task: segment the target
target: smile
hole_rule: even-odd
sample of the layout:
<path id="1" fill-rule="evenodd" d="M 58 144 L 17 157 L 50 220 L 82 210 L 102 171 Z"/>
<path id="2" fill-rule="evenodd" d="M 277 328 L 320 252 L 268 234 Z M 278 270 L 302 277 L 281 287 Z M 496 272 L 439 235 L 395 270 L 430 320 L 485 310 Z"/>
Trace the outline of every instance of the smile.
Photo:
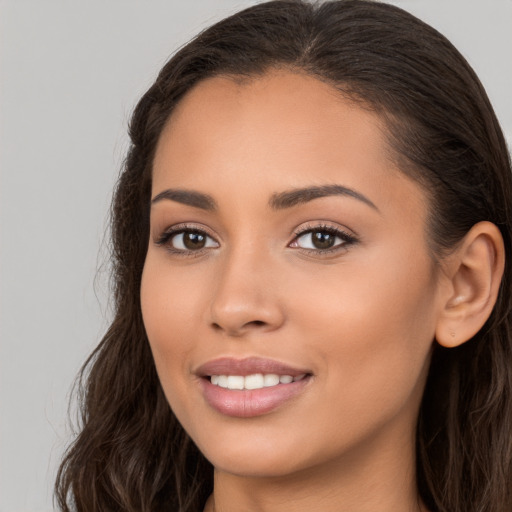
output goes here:
<path id="1" fill-rule="evenodd" d="M 233 390 L 253 390 L 276 386 L 280 384 L 288 384 L 302 380 L 306 377 L 305 373 L 295 376 L 289 375 L 267 374 L 255 373 L 247 376 L 235 375 L 212 375 L 210 379 L 211 383 L 222 388 Z"/>
<path id="2" fill-rule="evenodd" d="M 250 418 L 270 413 L 288 405 L 299 397 L 309 388 L 313 375 L 308 368 L 299 368 L 277 361 L 264 358 L 252 357 L 241 359 L 228 357 L 212 360 L 193 371 L 199 378 L 200 389 L 206 403 L 217 412 L 225 416 L 244 418 Z"/>

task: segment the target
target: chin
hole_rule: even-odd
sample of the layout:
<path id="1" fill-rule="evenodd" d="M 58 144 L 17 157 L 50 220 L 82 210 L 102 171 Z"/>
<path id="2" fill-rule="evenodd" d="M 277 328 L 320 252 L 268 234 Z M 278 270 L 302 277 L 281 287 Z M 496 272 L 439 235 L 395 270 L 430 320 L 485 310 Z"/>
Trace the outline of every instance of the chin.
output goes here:
<path id="1" fill-rule="evenodd" d="M 240 429 L 213 429 L 211 436 L 202 431 L 198 436 L 191 432 L 191 436 L 201 452 L 216 469 L 227 473 L 246 476 L 263 477 L 279 477 L 295 472 L 304 466 L 304 441 L 288 435 L 273 435 L 266 429 L 238 428 Z"/>
<path id="2" fill-rule="evenodd" d="M 287 476 L 297 472 L 305 468 L 297 462 L 299 461 L 291 461 L 285 456 L 273 455 L 269 451 L 264 453 L 244 455 L 238 452 L 220 454 L 216 453 L 212 454 L 212 457 L 207 457 L 216 470 L 238 476 L 256 478 L 278 478 Z"/>

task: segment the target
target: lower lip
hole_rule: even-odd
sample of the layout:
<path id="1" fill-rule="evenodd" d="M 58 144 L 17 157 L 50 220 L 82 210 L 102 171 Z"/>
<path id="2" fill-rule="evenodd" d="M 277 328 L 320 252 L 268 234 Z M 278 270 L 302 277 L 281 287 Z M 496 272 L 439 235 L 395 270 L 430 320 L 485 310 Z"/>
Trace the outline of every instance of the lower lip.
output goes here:
<path id="1" fill-rule="evenodd" d="M 231 390 L 212 384 L 208 378 L 201 378 L 201 383 L 203 394 L 208 404 L 214 409 L 224 415 L 233 417 L 248 418 L 263 415 L 271 412 L 294 398 L 304 390 L 310 379 L 309 375 L 300 380 L 287 384 L 279 384 L 274 386 L 253 390 Z"/>

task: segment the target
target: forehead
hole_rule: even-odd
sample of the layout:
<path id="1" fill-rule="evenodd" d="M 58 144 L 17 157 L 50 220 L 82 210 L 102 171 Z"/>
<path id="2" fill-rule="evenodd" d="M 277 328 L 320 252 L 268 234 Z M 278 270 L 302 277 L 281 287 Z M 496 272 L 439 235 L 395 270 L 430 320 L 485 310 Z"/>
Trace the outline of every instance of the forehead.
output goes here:
<path id="1" fill-rule="evenodd" d="M 386 125 L 376 113 L 348 99 L 332 86 L 308 75 L 281 70 L 277 70 L 261 76 L 245 79 L 219 76 L 200 82 L 180 101 L 168 122 L 159 140 L 154 162 L 153 190 L 154 194 L 167 187 L 206 188 L 208 193 L 227 187 L 240 193 L 253 194 L 260 190 L 269 195 L 280 189 L 319 184 L 334 183 L 358 189 L 366 195 L 377 194 L 381 196 L 380 201 L 388 202 L 398 200 L 404 186 L 414 189 L 415 200 L 421 202 L 425 199 L 421 190 L 399 170 L 393 162 L 386 139 Z"/>
<path id="2" fill-rule="evenodd" d="M 267 144 L 274 135 L 280 135 L 279 143 L 292 143 L 294 137 L 299 144 L 301 138 L 334 140 L 341 146 L 355 138 L 363 138 L 378 144 L 383 142 L 386 126 L 376 114 L 369 109 L 362 109 L 362 102 L 356 103 L 331 85 L 303 73 L 281 70 L 274 70 L 260 76 L 238 78 L 240 77 L 219 76 L 201 81 L 187 93 L 177 105 L 166 126 L 164 134 L 207 138 L 215 141 L 226 134 L 217 130 L 231 127 L 243 130 L 242 134 L 249 136 L 268 134 Z M 349 132 L 343 129 L 348 123 L 353 127 Z M 211 125 L 218 125 L 214 132 Z M 386 149 L 383 143 L 379 149 Z"/>

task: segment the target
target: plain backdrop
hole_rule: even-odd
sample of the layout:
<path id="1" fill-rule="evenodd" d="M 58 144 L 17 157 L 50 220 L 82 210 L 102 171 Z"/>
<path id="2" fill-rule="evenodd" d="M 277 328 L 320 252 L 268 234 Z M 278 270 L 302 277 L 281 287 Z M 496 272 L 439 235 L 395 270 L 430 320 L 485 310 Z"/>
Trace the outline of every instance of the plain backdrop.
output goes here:
<path id="1" fill-rule="evenodd" d="M 256 2 L 236 0 L 0 0 L 0 97 L 1 232 L 0 459 L 0 512 L 52 511 L 52 488 L 57 464 L 70 437 L 67 404 L 73 380 L 82 362 L 101 338 L 109 320 L 107 254 L 104 236 L 111 191 L 127 148 L 126 126 L 132 108 L 171 53 L 202 29 L 226 15 Z M 512 128 L 512 0 L 406 0 L 393 2 L 424 19 L 450 38 L 480 75 L 511 143 Z"/>

